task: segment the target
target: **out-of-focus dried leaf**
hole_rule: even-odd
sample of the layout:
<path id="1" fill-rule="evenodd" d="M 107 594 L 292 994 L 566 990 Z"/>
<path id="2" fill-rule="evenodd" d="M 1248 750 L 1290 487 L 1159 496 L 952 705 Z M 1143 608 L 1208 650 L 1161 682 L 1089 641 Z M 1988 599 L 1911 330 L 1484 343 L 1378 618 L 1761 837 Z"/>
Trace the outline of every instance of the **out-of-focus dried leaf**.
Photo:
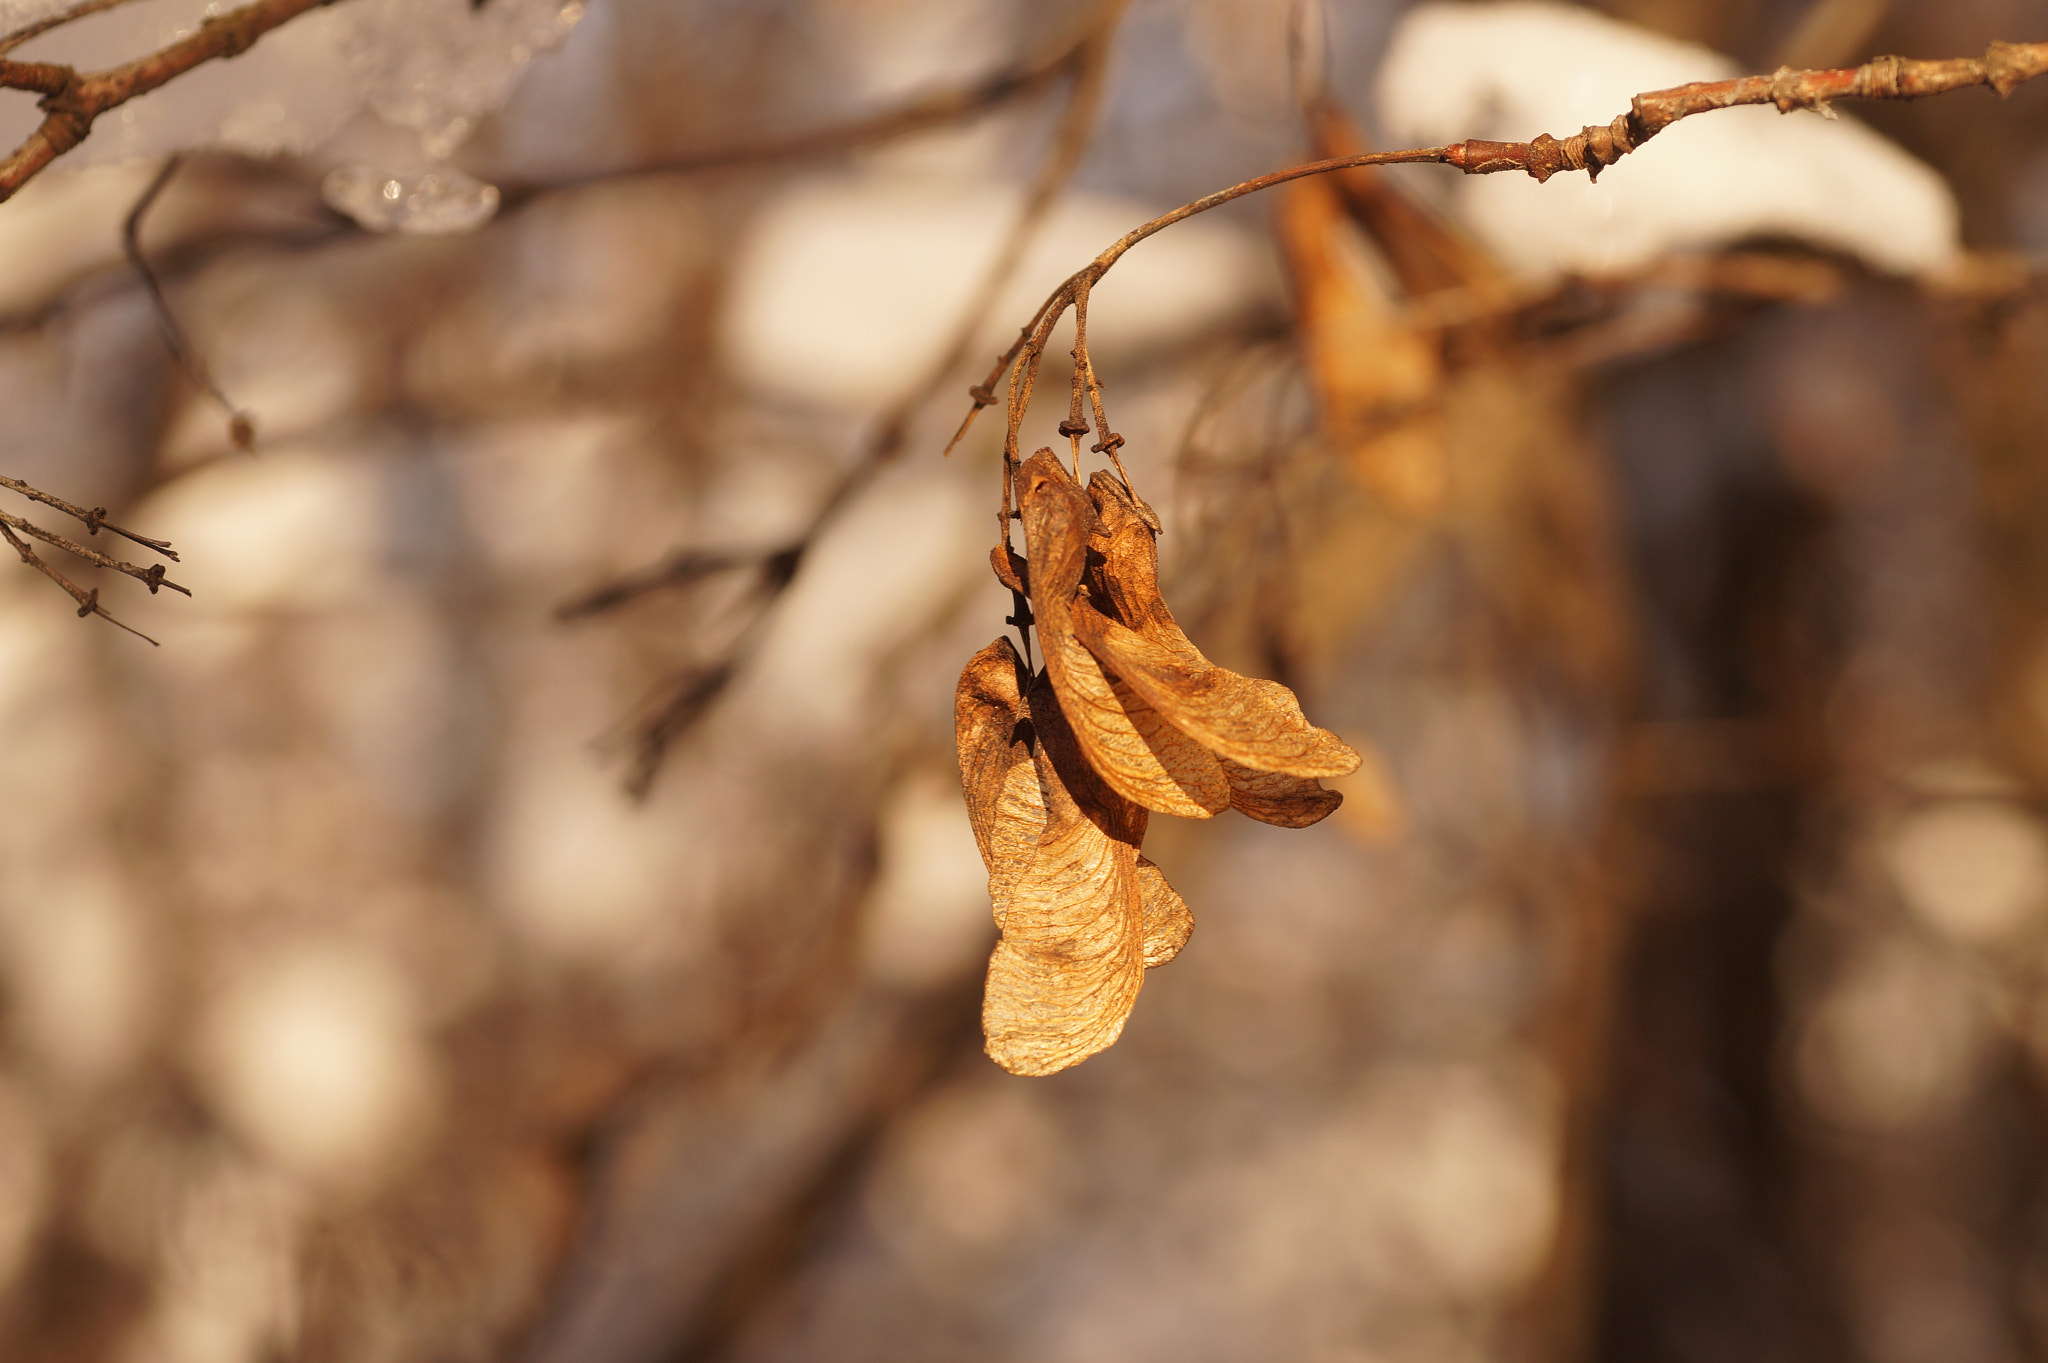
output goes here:
<path id="1" fill-rule="evenodd" d="M 1328 176 L 1353 220 L 1368 234 L 1385 259 L 1403 294 L 1413 297 L 1459 288 L 1492 299 L 1507 293 L 1505 274 L 1480 245 L 1402 188 L 1396 180 L 1377 167 L 1357 167 Z M 1307 111 L 1316 160 L 1360 155 L 1369 149 L 1348 114 L 1334 102 L 1321 100 Z"/>
<path id="2" fill-rule="evenodd" d="M 1046 821 L 1030 866 L 1015 880 L 1002 921 L 1002 935 L 990 960 L 982 1012 L 987 1051 L 1006 1071 L 1033 1076 L 1054 1073 L 1104 1049 L 1115 1042 L 1142 985 L 1146 962 L 1144 919 L 1137 854 L 1147 821 L 1146 810 L 1110 789 L 1084 757 L 1047 676 L 1038 677 L 1027 696 L 1036 739 L 1034 761 L 1046 798 Z"/>
<path id="3" fill-rule="evenodd" d="M 970 821 L 988 873 L 992 907 L 998 926 L 1002 923 L 1010 887 L 1029 864 L 1045 821 L 1044 802 L 1032 756 L 1032 727 L 1021 689 L 1026 674 L 1009 639 L 1001 637 L 972 657 L 964 669 L 956 692 L 956 744 Z"/>
<path id="4" fill-rule="evenodd" d="M 1144 966 L 1149 969 L 1163 964 L 1174 958 L 1184 946 L 1192 933 L 1194 925 L 1192 913 L 1182 898 L 1171 886 L 1155 863 L 1141 855 L 1136 860 L 1137 881 L 1142 907 Z"/>
<path id="5" fill-rule="evenodd" d="M 1019 499 L 1029 558 L 1030 599 L 1050 681 L 1088 762 L 1117 793 L 1151 810 L 1207 819 L 1230 805 L 1228 782 L 1214 758 L 1142 706 L 1130 711 L 1094 656 L 1074 635 L 1075 594 L 1079 590 L 1094 513 L 1088 496 L 1047 449 L 1027 459 L 1018 477 Z"/>
<path id="6" fill-rule="evenodd" d="M 1302 354 L 1317 400 L 1326 437 L 1363 488 L 1397 511 L 1423 516 L 1439 509 L 1446 493 L 1448 466 L 1437 403 L 1444 372 L 1435 339 L 1410 328 L 1371 278 L 1362 258 L 1365 246 L 1346 217 L 1336 189 L 1318 177 L 1286 185 L 1276 216 L 1276 232 L 1292 289 Z"/>

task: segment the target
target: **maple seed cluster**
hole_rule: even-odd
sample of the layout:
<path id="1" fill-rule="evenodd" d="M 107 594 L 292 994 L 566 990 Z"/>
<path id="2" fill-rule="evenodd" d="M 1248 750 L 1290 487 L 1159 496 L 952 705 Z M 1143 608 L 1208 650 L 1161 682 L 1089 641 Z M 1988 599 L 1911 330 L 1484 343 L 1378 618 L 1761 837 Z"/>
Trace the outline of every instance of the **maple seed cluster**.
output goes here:
<path id="1" fill-rule="evenodd" d="M 1001 935 L 988 966 L 983 1015 L 987 1052 L 1012 1074 L 1046 1075 L 1073 1065 L 1115 1043 L 1148 969 L 1172 959 L 1192 932 L 1192 912 L 1140 850 L 1150 811 L 1207 819 L 1231 807 L 1269 824 L 1297 828 L 1317 823 L 1342 802 L 1317 779 L 1349 774 L 1361 764 L 1357 751 L 1306 720 L 1292 691 L 1276 682 L 1247 678 L 1211 663 L 1183 634 L 1158 592 L 1155 513 L 1106 470 L 1084 489 L 1048 449 L 1023 462 L 1015 481 L 1028 561 L 1001 545 L 994 554 L 997 577 L 1028 601 L 1044 659 L 1033 674 L 1004 637 L 969 660 L 956 691 L 956 740 L 968 812 L 988 873 L 994 916 Z"/>

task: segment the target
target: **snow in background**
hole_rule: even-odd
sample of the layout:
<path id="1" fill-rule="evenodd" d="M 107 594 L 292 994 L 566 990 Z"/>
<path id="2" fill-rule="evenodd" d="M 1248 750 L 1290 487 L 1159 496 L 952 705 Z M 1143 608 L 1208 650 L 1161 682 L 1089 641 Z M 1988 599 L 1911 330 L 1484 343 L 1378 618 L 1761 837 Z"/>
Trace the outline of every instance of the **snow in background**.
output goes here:
<path id="1" fill-rule="evenodd" d="M 1908 275 L 1941 269 L 1959 252 L 1957 208 L 1939 174 L 1850 116 L 1786 115 L 1762 106 L 1725 110 L 1675 125 L 1590 183 L 1573 173 L 1543 185 L 1516 173 L 1462 178 L 1450 189 L 1452 207 L 1491 251 L 1518 273 L 1539 279 L 1568 271 L 1617 271 L 1639 266 L 1674 248 L 1706 247 L 1752 236 L 1786 235 L 1854 254 L 1880 269 Z M 1729 58 L 1573 7 L 1523 0 L 1486 4 L 1425 4 L 1407 13 L 1394 34 L 1378 80 L 1379 118 L 1390 145 L 1437 145 L 1468 138 L 1526 141 L 1545 131 L 1562 138 L 1627 110 L 1635 93 L 1745 74 Z"/>
<path id="2" fill-rule="evenodd" d="M 377 155 L 338 167 L 325 185 L 329 202 L 372 229 L 426 232 L 469 230 L 496 210 L 497 191 L 445 163 L 483 116 L 502 105 L 535 55 L 558 46 L 583 15 L 583 0 L 493 0 L 478 10 L 467 0 L 352 0 L 300 16 L 266 35 L 242 57 L 206 65 L 104 116 L 65 164 L 77 167 L 159 157 L 187 149 L 216 148 L 258 156 L 310 153 L 366 113 L 397 135 L 373 140 Z M 199 0 L 143 0 L 66 26 L 23 46 L 16 55 L 100 69 L 140 56 L 190 33 L 221 5 Z M 15 0 L 0 4 L 0 26 L 10 31 L 68 8 L 72 0 Z M 1 131 L 24 135 L 37 116 L 24 98 Z"/>

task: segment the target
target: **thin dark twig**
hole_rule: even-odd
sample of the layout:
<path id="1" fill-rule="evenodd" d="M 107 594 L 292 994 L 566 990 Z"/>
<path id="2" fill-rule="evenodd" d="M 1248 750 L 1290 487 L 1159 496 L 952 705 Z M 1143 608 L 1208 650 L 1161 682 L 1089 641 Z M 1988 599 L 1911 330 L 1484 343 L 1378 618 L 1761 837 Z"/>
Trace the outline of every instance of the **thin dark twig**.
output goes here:
<path id="1" fill-rule="evenodd" d="M 0 475 L 0 486 L 61 511 L 86 524 L 89 534 L 96 534 L 103 529 L 149 548 L 175 562 L 181 559 L 168 541 L 153 539 L 122 528 L 104 520 L 106 508 L 84 508 L 42 491 L 20 480 Z"/>
<path id="2" fill-rule="evenodd" d="M 0 522 L 0 534 L 17 552 L 23 562 L 36 569 L 66 591 L 79 605 L 78 614 L 81 619 L 95 615 L 157 647 L 158 641 L 116 619 L 98 604 L 98 588 L 84 589 L 77 586 L 43 560 L 24 542 L 14 534 L 8 523 L 15 522 L 15 518 L 9 517 Z"/>
<path id="3" fill-rule="evenodd" d="M 540 184 L 502 186 L 508 205 L 539 195 L 630 175 L 689 174 L 728 169 L 750 169 L 831 156 L 915 133 L 950 126 L 979 116 L 1007 104 L 1043 93 L 1073 71 L 1083 49 L 1093 41 L 1100 25 L 1090 22 L 1075 37 L 1040 56 L 996 72 L 961 88 L 936 91 L 866 117 L 773 139 L 688 153 L 618 171 L 595 170 Z M 1117 9 L 1127 0 L 1116 0 Z"/>
<path id="4" fill-rule="evenodd" d="M 182 165 L 182 157 L 173 154 L 166 161 L 125 218 L 122 233 L 124 251 L 130 263 L 143 282 L 170 351 L 184 372 L 224 410 L 229 419 L 229 442 L 237 449 L 247 453 L 253 451 L 255 430 L 252 416 L 237 407 L 222 391 L 180 325 L 161 286 L 160 280 L 141 250 L 140 229 L 145 216 Z"/>
<path id="5" fill-rule="evenodd" d="M 0 524 L 4 524 L 101 567 L 123 573 L 145 583 L 153 595 L 161 587 L 166 587 L 190 597 L 190 589 L 165 579 L 163 565 L 157 564 L 146 569 L 118 560 L 43 529 L 24 519 L 5 512 L 0 512 Z"/>
<path id="6" fill-rule="evenodd" d="M 558 620 L 571 621 L 602 613 L 653 591 L 692 584 L 711 575 L 735 569 L 756 567 L 769 555 L 758 552 L 737 553 L 688 549 L 676 552 L 662 562 L 640 572 L 617 579 L 560 605 L 555 612 Z"/>

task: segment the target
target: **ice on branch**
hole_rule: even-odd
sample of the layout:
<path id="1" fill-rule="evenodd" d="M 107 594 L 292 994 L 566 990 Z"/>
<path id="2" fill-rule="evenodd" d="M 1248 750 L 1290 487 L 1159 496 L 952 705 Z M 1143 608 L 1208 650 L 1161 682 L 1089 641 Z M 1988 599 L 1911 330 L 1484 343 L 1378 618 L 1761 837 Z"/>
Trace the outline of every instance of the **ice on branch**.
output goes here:
<path id="1" fill-rule="evenodd" d="M 303 15 L 279 27 L 234 60 L 208 63 L 102 117 L 64 165 L 81 166 L 153 158 L 188 149 L 216 148 L 259 156 L 337 150 L 339 133 L 377 150 L 339 166 L 324 186 L 329 203 L 375 231 L 458 232 L 480 225 L 496 210 L 497 191 L 446 163 L 484 116 L 502 106 L 534 57 L 561 44 L 582 16 L 584 0 L 493 0 L 479 8 L 469 0 L 352 0 Z M 101 69 L 142 55 L 193 31 L 222 6 L 201 0 L 113 8 L 29 41 L 10 56 Z M 0 31 L 10 32 L 73 7 L 76 0 L 0 0 Z M 33 125 L 33 102 L 23 98 L 13 116 L 23 134 Z M 364 122 L 388 131 L 382 139 L 361 137 Z"/>
<path id="2" fill-rule="evenodd" d="M 1577 179 L 1543 184 L 1519 175 L 1461 177 L 1447 187 L 1452 209 L 1497 257 L 1518 273 L 1541 279 L 1565 271 L 1627 270 L 1677 248 L 1712 246 L 1746 237 L 1787 235 L 1853 254 L 1882 270 L 1913 275 L 1943 268 L 1959 251 L 1956 204 L 1939 174 L 1840 110 L 1833 119 L 1758 106 L 1723 110 L 1667 128 L 1647 147 L 1606 170 L 1595 185 Z M 1469 138 L 1524 141 L 1546 131 L 1560 138 L 1625 113 L 1635 93 L 1745 74 L 1730 58 L 1574 7 L 1524 0 L 1482 4 L 1427 3 L 1409 12 L 1394 34 L 1378 80 L 1378 113 L 1387 146 L 1433 145 Z"/>

